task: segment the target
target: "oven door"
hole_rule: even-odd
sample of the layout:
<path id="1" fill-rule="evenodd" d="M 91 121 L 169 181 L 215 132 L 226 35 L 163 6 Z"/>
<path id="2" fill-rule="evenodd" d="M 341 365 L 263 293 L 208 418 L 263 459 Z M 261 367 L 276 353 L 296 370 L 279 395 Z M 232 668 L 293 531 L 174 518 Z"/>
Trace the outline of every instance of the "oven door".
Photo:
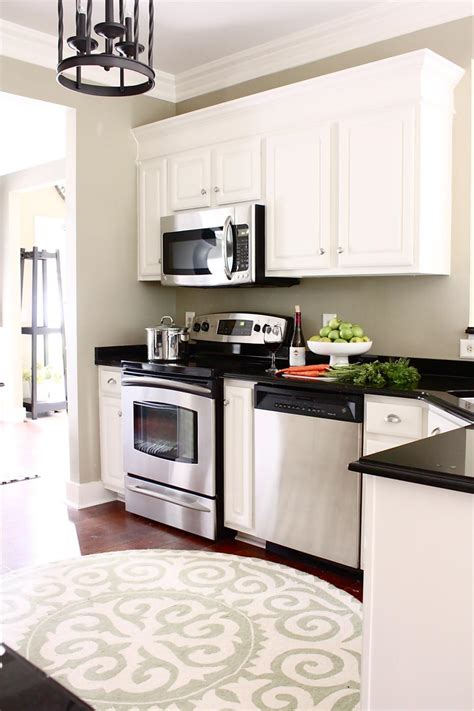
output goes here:
<path id="1" fill-rule="evenodd" d="M 215 401 L 209 388 L 201 385 L 152 377 L 123 375 L 122 384 L 123 433 L 124 449 L 125 472 L 163 484 L 212 497 L 215 495 Z"/>
<path id="2" fill-rule="evenodd" d="M 217 286 L 232 283 L 236 264 L 235 259 L 235 210 L 231 208 L 177 214 L 161 218 L 161 241 L 162 281 L 163 285 L 194 286 Z"/>

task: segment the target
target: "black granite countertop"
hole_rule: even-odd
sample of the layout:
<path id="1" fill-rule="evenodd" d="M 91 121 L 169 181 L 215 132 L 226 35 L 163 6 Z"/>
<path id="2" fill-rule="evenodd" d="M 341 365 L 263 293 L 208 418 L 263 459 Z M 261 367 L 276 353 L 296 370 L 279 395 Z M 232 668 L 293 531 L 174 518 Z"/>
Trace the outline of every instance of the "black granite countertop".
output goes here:
<path id="1" fill-rule="evenodd" d="M 474 394 L 474 363 L 468 362 L 410 358 L 411 364 L 418 368 L 422 376 L 417 388 L 412 390 L 398 390 L 386 388 L 371 388 L 326 381 L 291 380 L 265 373 L 269 361 L 264 358 L 240 358 L 233 356 L 207 356 L 194 357 L 192 353 L 188 362 L 173 364 L 173 372 L 188 377 L 197 377 L 204 367 L 206 377 L 220 377 L 247 380 L 287 388 L 317 391 L 383 395 L 416 399 L 427 402 L 466 420 L 466 427 L 453 431 L 363 457 L 348 466 L 351 471 L 362 472 L 461 491 L 474 493 L 474 454 L 472 459 L 467 455 L 470 446 L 474 447 L 474 422 L 474 404 L 463 400 L 462 395 Z M 120 367 L 123 362 L 146 362 L 146 345 L 99 347 L 95 349 L 95 364 Z M 169 364 L 154 364 L 153 368 L 169 372 Z M 369 356 L 362 360 L 387 360 L 388 356 Z M 286 367 L 287 360 L 281 360 L 281 367 Z M 324 359 L 311 358 L 315 362 L 324 362 Z"/>
<path id="2" fill-rule="evenodd" d="M 462 428 L 362 457 L 349 465 L 349 470 L 389 478 L 474 494 L 474 425 Z"/>

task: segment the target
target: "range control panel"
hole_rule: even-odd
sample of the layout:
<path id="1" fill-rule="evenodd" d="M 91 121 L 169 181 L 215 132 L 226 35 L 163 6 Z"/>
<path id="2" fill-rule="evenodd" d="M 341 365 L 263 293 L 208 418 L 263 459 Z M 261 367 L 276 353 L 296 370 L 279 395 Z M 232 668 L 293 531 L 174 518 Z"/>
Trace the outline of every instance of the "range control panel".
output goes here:
<path id="1" fill-rule="evenodd" d="M 210 314 L 198 316 L 194 318 L 190 333 L 191 340 L 200 341 L 261 345 L 265 343 L 264 337 L 265 331 L 272 330 L 276 333 L 281 332 L 282 343 L 286 342 L 290 334 L 292 322 L 291 318 L 266 314 L 262 314 L 239 312 Z"/>

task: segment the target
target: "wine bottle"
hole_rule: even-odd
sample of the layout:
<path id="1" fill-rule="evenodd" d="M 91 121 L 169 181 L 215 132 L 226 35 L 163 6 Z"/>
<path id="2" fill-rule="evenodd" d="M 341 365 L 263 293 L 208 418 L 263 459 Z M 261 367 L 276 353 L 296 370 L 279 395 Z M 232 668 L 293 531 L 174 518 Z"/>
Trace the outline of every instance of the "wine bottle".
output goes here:
<path id="1" fill-rule="evenodd" d="M 300 366 L 305 365 L 306 355 L 305 357 L 306 348 L 306 344 L 303 333 L 301 323 L 301 314 L 300 305 L 295 305 L 295 317 L 294 330 L 289 352 L 289 362 L 290 366 Z"/>

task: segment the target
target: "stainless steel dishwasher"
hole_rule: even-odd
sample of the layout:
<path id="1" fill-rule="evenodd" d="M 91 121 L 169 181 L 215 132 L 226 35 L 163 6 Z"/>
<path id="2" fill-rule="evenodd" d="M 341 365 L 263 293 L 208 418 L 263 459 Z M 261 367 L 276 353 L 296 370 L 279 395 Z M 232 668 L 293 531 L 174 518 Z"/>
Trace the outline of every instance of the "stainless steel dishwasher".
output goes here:
<path id="1" fill-rule="evenodd" d="M 361 484 L 360 476 L 348 471 L 347 466 L 361 455 L 363 408 L 363 396 L 344 395 L 299 388 L 257 385 L 255 389 L 255 512 L 256 536 L 270 542 L 355 568 L 359 567 L 360 558 Z"/>

